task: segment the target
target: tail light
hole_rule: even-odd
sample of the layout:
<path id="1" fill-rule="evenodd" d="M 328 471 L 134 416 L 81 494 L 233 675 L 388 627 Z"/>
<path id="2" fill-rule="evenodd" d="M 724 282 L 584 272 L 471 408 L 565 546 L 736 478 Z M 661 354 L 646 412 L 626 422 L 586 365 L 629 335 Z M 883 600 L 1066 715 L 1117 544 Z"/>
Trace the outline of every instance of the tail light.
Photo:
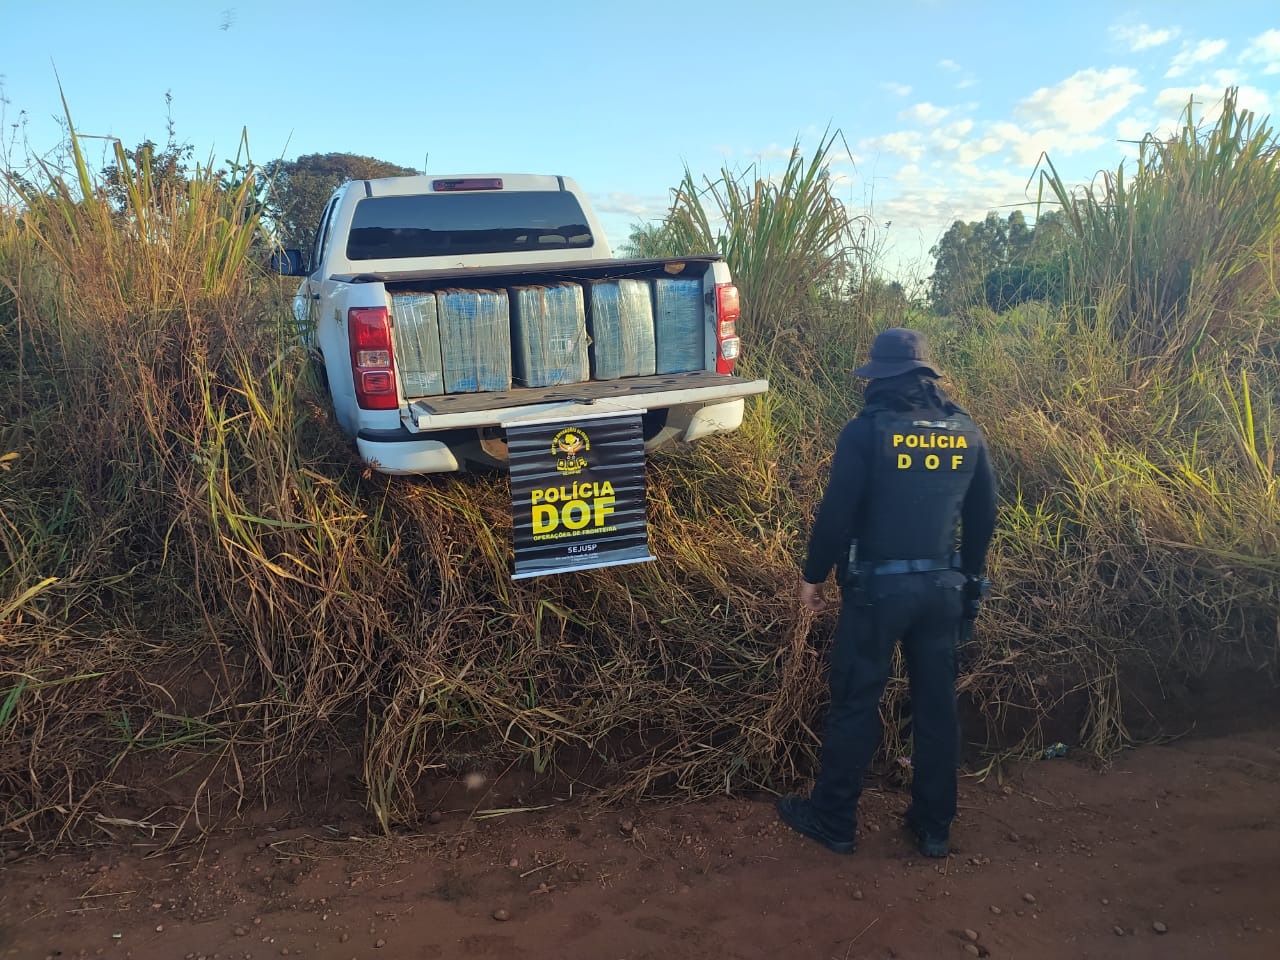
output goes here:
<path id="1" fill-rule="evenodd" d="M 399 407 L 393 364 L 393 355 L 389 314 L 386 307 L 372 308 L 350 308 L 348 315 L 348 326 L 355 395 L 360 408 L 373 410 L 390 410 Z"/>
<path id="2" fill-rule="evenodd" d="M 717 340 L 716 363 L 716 372 L 723 374 L 732 374 L 740 351 L 740 341 L 736 333 L 736 323 L 740 315 L 739 293 L 737 287 L 731 284 L 717 284 L 716 289 L 716 336 Z"/>

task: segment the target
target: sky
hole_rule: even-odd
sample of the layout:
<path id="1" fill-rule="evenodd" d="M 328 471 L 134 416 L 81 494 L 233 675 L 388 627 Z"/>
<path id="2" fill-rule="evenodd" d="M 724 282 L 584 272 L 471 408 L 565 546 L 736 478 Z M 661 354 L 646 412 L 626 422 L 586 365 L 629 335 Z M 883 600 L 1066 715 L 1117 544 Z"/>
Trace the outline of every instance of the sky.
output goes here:
<path id="1" fill-rule="evenodd" d="M 234 157 L 244 130 L 255 162 L 322 152 L 362 153 L 435 174 L 525 172 L 570 175 L 587 191 L 616 249 L 635 221 L 660 218 L 686 166 L 699 178 L 752 167 L 767 177 L 780 171 L 794 144 L 808 154 L 828 128 L 842 135 L 829 167 L 837 190 L 854 216 L 865 216 L 886 273 L 908 282 L 932 271 L 928 250 L 954 220 L 1035 208 L 1034 171 L 1045 154 L 1068 182 L 1083 183 L 1132 156 L 1143 133 L 1171 130 L 1191 96 L 1210 120 L 1226 86 L 1239 86 L 1241 105 L 1265 117 L 1280 109 L 1280 3 L 1275 0 L 1106 0 L 1058 4 L 972 0 L 841 0 L 611 3 L 607 0 L 336 3 L 221 0 L 0 0 L 0 160 L 16 166 L 27 156 L 54 156 L 63 135 L 59 80 L 78 133 L 136 144 L 147 138 L 163 142 L 168 121 L 201 161 Z M 103 157 L 103 140 L 88 140 L 89 156 Z"/>

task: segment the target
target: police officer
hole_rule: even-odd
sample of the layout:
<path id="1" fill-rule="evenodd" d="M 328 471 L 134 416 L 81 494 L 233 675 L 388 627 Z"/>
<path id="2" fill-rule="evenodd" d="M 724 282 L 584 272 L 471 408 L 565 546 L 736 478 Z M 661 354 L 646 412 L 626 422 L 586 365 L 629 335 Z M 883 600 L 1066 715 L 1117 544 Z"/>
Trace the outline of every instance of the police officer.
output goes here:
<path id="1" fill-rule="evenodd" d="M 800 590 L 800 602 L 814 613 L 825 609 L 824 582 L 834 567 L 841 585 L 842 603 L 829 661 L 830 704 L 818 775 L 810 797 L 785 797 L 777 803 L 780 816 L 791 828 L 840 854 L 854 851 L 857 803 L 865 770 L 880 742 L 879 702 L 890 671 L 893 646 L 901 640 L 910 683 L 914 745 L 912 800 L 905 819 L 923 856 L 944 857 L 949 853 L 949 830 L 956 811 L 958 740 L 955 688 L 957 638 L 966 609 L 976 613 L 976 599 L 995 522 L 995 483 L 983 435 L 966 412 L 949 400 L 937 384 L 938 370 L 927 357 L 925 338 L 916 331 L 894 327 L 875 337 L 868 363 L 854 372 L 868 380 L 862 412 L 843 429 L 834 454 L 829 482 L 812 529 Z"/>

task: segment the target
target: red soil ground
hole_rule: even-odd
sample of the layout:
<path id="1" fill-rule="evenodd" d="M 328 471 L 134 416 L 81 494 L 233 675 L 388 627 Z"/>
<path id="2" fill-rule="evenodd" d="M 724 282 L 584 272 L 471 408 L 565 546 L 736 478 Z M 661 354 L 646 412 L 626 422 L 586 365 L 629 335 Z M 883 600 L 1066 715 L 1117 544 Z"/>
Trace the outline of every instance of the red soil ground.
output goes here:
<path id="1" fill-rule="evenodd" d="M 661 958 L 964 958 L 1280 958 L 1280 739 L 1273 731 L 1139 748 L 1102 773 L 1067 757 L 1008 769 L 1003 782 L 964 780 L 953 855 L 944 862 L 917 857 L 897 821 L 907 797 L 895 788 L 874 789 L 863 798 L 861 848 L 852 856 L 836 856 L 780 827 L 767 798 L 618 810 L 567 800 L 546 811 L 472 819 L 471 811 L 513 805 L 503 783 L 477 792 L 413 836 L 353 838 L 351 826 L 289 817 L 214 830 L 203 846 L 167 852 L 135 829 L 133 845 L 82 849 L 0 870 L 0 958 L 92 957 L 230 960 L 392 958 Z"/>

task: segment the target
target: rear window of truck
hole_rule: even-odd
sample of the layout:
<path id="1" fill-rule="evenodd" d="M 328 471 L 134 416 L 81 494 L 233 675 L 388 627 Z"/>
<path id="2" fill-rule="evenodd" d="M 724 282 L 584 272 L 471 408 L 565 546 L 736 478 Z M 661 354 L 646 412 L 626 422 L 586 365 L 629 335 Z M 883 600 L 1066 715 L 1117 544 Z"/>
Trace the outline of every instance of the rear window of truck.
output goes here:
<path id="1" fill-rule="evenodd" d="M 351 260 L 372 260 L 590 247 L 594 241 L 582 209 L 572 193 L 561 191 L 507 191 L 451 193 L 364 198 L 356 206 L 348 238 L 347 257 Z"/>

